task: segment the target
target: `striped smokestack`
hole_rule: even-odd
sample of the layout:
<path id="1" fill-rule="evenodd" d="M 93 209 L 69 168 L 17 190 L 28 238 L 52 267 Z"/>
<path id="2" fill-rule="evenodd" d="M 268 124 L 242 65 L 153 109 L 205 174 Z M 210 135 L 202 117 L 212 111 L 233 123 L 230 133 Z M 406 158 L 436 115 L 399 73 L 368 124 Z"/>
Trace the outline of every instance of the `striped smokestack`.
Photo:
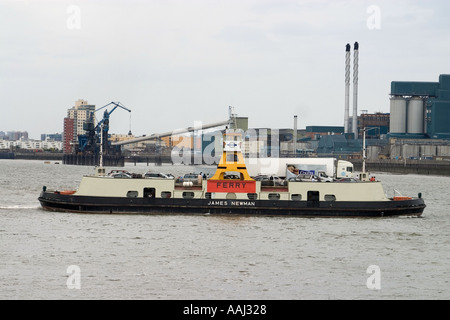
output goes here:
<path id="1" fill-rule="evenodd" d="M 346 47 L 345 69 L 345 104 L 344 125 L 344 132 L 347 133 L 349 132 L 349 100 L 350 80 L 350 48 L 351 48 L 350 44 L 347 44 Z"/>
<path id="2" fill-rule="evenodd" d="M 352 127 L 352 131 L 354 134 L 354 138 L 356 139 L 358 138 L 357 117 L 357 107 L 358 85 L 358 66 L 359 50 L 359 46 L 358 42 L 355 42 L 354 47 L 354 61 L 353 88 L 353 106 Z"/>

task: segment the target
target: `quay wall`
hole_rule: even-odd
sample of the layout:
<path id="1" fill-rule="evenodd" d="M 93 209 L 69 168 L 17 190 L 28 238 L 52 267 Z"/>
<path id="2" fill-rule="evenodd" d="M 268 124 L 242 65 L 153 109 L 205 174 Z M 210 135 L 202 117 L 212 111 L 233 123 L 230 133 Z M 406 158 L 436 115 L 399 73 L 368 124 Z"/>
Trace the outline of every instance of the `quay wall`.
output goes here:
<path id="1" fill-rule="evenodd" d="M 95 166 L 99 165 L 100 161 L 100 157 L 97 155 L 84 155 L 64 154 L 63 161 L 64 164 L 71 165 Z M 124 156 L 116 156 L 105 155 L 103 158 L 103 166 L 124 167 Z"/>
<path id="2" fill-rule="evenodd" d="M 0 159 L 14 159 L 14 153 L 10 152 L 0 152 Z"/>
<path id="3" fill-rule="evenodd" d="M 16 152 L 15 151 L 13 159 L 30 160 L 57 161 L 62 161 L 63 159 L 63 154 L 61 153 L 37 152 L 38 153 L 29 152 L 19 153 L 21 152 Z"/>
<path id="4" fill-rule="evenodd" d="M 366 171 L 373 172 L 401 173 L 406 174 L 437 175 L 446 176 L 450 176 L 450 161 L 424 160 L 387 160 L 376 160 L 366 161 Z M 352 160 L 356 171 L 362 171 L 362 161 L 358 160 Z"/>

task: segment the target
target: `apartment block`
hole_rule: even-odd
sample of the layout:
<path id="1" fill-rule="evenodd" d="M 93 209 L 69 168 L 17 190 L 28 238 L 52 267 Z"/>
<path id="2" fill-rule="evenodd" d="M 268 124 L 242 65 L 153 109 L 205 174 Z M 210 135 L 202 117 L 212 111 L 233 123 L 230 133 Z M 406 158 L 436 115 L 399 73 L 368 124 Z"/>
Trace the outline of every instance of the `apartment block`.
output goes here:
<path id="1" fill-rule="evenodd" d="M 66 118 L 64 118 L 64 140 L 63 138 L 64 152 L 67 153 L 72 153 L 75 151 L 75 147 L 78 142 L 78 135 L 86 134 L 86 131 L 84 129 L 84 124 L 90 122 L 95 123 L 95 119 L 94 115 L 95 109 L 95 105 L 89 105 L 87 100 L 80 99 L 75 101 L 75 105 L 71 108 L 68 109 Z"/>

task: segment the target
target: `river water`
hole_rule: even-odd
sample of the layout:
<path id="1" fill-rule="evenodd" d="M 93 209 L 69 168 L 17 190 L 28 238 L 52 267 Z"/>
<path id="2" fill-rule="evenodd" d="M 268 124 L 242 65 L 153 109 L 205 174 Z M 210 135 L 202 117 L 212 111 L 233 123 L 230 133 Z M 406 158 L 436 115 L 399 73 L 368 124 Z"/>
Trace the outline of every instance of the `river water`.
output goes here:
<path id="1" fill-rule="evenodd" d="M 387 195 L 391 197 L 396 189 L 404 195 L 416 196 L 421 191 L 427 205 L 422 218 L 392 218 L 364 219 L 277 217 L 233 217 L 198 215 L 189 216 L 179 215 L 97 215 L 50 212 L 40 209 L 37 198 L 44 185 L 51 189 L 75 189 L 83 175 L 93 173 L 93 167 L 69 166 L 39 161 L 0 160 L 0 299 L 164 299 L 168 300 L 189 299 L 201 300 L 220 299 L 248 300 L 311 299 L 450 299 L 450 219 L 449 214 L 450 178 L 437 176 L 397 175 L 376 173 L 377 178 L 382 181 Z M 149 167 L 145 164 L 125 164 L 129 171 L 141 173 L 151 170 L 177 174 L 206 170 L 200 167 L 176 166 Z"/>

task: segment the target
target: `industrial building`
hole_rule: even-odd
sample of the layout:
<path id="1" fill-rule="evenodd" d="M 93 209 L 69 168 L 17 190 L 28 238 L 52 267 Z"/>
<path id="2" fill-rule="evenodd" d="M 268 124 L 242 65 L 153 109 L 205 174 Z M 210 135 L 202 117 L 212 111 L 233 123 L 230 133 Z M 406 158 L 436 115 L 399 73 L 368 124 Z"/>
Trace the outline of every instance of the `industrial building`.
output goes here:
<path id="1" fill-rule="evenodd" d="M 366 139 L 381 139 L 386 136 L 389 132 L 390 120 L 390 113 L 385 113 L 378 112 L 372 114 L 366 113 L 362 113 L 358 118 L 358 138 L 361 139 L 363 138 L 363 128 L 366 128 Z"/>
<path id="2" fill-rule="evenodd" d="M 450 74 L 441 74 L 439 77 L 439 82 L 410 82 L 392 81 L 391 86 L 390 113 L 391 113 L 390 124 L 390 137 L 419 139 L 423 138 L 440 139 L 450 139 Z"/>
<path id="3" fill-rule="evenodd" d="M 440 74 L 438 82 L 419 82 L 391 81 L 390 113 L 368 113 L 363 111 L 357 118 L 356 131 L 353 127 L 354 120 L 348 114 L 348 95 L 349 80 L 346 76 L 346 100 L 345 127 L 307 126 L 300 141 L 309 143 L 309 147 L 319 157 L 331 156 L 340 158 L 357 159 L 362 157 L 362 142 L 364 130 L 366 141 L 366 154 L 368 159 L 373 160 L 390 158 L 396 160 L 410 159 L 411 160 L 430 159 L 437 160 L 450 158 L 450 75 Z M 346 65 L 348 71 L 348 59 Z M 345 55 L 349 56 L 348 50 Z"/>

